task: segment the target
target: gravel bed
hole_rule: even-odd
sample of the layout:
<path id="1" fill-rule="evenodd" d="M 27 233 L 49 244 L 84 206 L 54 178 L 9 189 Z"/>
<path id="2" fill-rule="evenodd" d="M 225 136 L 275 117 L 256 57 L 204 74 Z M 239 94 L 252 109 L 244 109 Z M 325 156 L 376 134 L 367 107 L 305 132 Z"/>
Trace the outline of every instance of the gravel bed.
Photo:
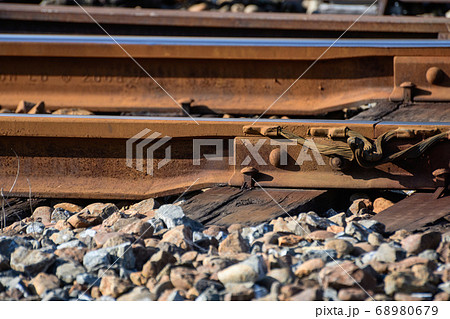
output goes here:
<path id="1" fill-rule="evenodd" d="M 370 219 L 375 213 L 393 204 L 386 199 L 378 198 L 373 202 L 365 194 L 353 194 L 347 211 L 341 213 L 331 209 L 321 216 L 313 212 L 298 212 L 295 216 L 276 219 L 252 228 L 237 223 L 228 227 L 203 225 L 187 217 L 178 203 L 162 205 L 152 198 L 121 209 L 111 203 L 96 203 L 83 207 L 70 203 L 60 203 L 52 207 L 46 206 L 38 207 L 31 217 L 8 226 L 0 235 L 0 300 L 249 300 L 450 300 L 450 232 L 431 231 L 412 233 L 402 230 L 392 233 L 385 233 L 385 225 Z"/>

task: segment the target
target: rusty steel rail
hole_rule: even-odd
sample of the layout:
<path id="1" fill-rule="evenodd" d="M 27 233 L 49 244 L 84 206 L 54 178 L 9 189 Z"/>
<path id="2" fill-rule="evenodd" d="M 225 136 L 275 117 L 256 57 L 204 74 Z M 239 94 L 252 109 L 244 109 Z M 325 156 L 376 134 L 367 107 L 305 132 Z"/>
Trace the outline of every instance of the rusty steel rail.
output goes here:
<path id="1" fill-rule="evenodd" d="M 192 36 L 227 37 L 231 36 L 248 37 L 281 37 L 336 38 L 356 20 L 357 16 L 345 15 L 315 15 L 280 13 L 258 13 L 254 14 L 211 12 L 192 12 L 171 10 L 90 7 L 84 8 L 110 33 L 116 35 Z M 70 34 L 103 34 L 102 30 L 77 6 L 46 6 L 0 3 L 0 32 L 15 33 L 47 33 Z M 442 18 L 373 16 L 363 16 L 346 34 L 346 38 L 449 38 L 448 19 Z"/>
<path id="2" fill-rule="evenodd" d="M 178 193 L 191 186 L 193 190 L 219 184 L 228 184 L 233 186 L 250 185 L 255 181 L 265 187 L 304 188 L 350 188 L 427 189 L 432 190 L 441 186 L 438 179 L 440 170 L 448 168 L 450 157 L 450 143 L 448 134 L 417 158 L 407 159 L 381 164 L 371 168 L 362 168 L 354 160 L 342 165 L 341 157 L 320 155 L 323 162 L 313 152 L 298 145 L 279 146 L 287 140 L 277 140 L 282 137 L 273 135 L 275 127 L 309 139 L 317 144 L 344 148 L 347 139 L 341 134 L 345 128 L 373 140 L 388 131 L 397 130 L 397 137 L 382 147 L 388 153 L 397 152 L 438 133 L 450 131 L 450 123 L 405 123 L 337 121 L 280 120 L 262 120 L 253 125 L 251 119 L 198 119 L 199 125 L 189 119 L 98 116 L 86 117 L 68 116 L 0 114 L 0 186 L 5 194 L 14 185 L 10 196 L 28 196 L 30 189 L 34 197 L 136 199 Z M 287 162 L 282 162 L 279 152 L 287 152 Z M 264 136 L 254 132 L 266 132 Z M 308 156 L 300 157 L 304 151 Z M 305 159 L 301 164 L 298 158 Z"/>
<path id="3" fill-rule="evenodd" d="M 331 40 L 209 38 L 157 37 L 115 37 L 121 46 L 143 66 L 154 79 L 193 114 L 207 113 L 255 115 L 267 111 L 266 115 L 288 115 L 297 116 L 322 114 L 369 102 L 388 100 L 396 102 L 406 101 L 437 102 L 449 101 L 450 41 L 438 40 L 340 40 L 280 99 L 271 108 L 267 109 L 331 44 Z M 179 106 L 134 63 L 125 52 L 108 37 L 94 36 L 31 36 L 1 35 L 0 43 L 0 105 L 14 110 L 20 100 L 44 101 L 48 110 L 72 107 L 84 108 L 96 112 L 148 111 L 155 113 L 182 114 Z"/>

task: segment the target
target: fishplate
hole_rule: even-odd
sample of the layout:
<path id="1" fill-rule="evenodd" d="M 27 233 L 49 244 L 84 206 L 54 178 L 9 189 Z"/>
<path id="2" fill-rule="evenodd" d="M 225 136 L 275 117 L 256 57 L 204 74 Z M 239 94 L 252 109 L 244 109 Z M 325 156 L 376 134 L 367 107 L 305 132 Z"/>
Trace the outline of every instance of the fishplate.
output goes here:
<path id="1" fill-rule="evenodd" d="M 394 89 L 390 96 L 390 100 L 396 102 L 402 101 L 405 103 L 409 103 L 413 101 L 420 102 L 446 102 L 450 101 L 450 77 L 450 61 L 448 56 L 418 57 L 406 57 L 398 56 L 394 58 Z"/>

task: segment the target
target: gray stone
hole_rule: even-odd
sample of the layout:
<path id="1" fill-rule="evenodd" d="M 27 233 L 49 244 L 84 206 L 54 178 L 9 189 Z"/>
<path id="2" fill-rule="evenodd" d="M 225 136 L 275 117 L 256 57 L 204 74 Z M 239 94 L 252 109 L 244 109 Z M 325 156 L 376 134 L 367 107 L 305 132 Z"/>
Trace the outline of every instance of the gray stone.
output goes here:
<path id="1" fill-rule="evenodd" d="M 65 301 L 69 300 L 69 296 L 68 291 L 62 288 L 56 288 L 58 289 L 50 290 L 44 293 L 42 297 L 42 301 Z"/>
<path id="2" fill-rule="evenodd" d="M 85 273 L 85 268 L 81 265 L 77 263 L 73 262 L 66 262 L 56 267 L 56 270 L 55 275 L 61 280 L 67 284 L 71 284 L 76 279 L 78 275 Z"/>
<path id="3" fill-rule="evenodd" d="M 348 254 L 353 250 L 353 245 L 349 242 L 345 240 L 339 239 L 331 239 L 326 241 L 325 246 L 326 249 L 331 249 L 336 251 L 337 253 L 337 257 L 340 258 L 347 255 Z"/>
<path id="4" fill-rule="evenodd" d="M 305 253 L 301 256 L 301 260 L 304 262 L 313 259 L 319 258 L 326 262 L 332 261 L 332 260 L 337 258 L 337 254 L 336 250 L 332 249 L 326 249 L 324 250 L 310 250 Z"/>
<path id="5" fill-rule="evenodd" d="M 11 254 L 10 265 L 12 269 L 22 272 L 24 272 L 30 275 L 34 275 L 40 272 L 45 272 L 55 261 L 57 257 L 54 254 L 44 253 L 38 250 L 30 250 L 24 247 L 19 247 Z"/>
<path id="6" fill-rule="evenodd" d="M 89 237 L 93 238 L 96 234 L 98 232 L 92 229 L 87 229 L 83 231 L 78 234 L 78 238 L 84 238 Z"/>
<path id="7" fill-rule="evenodd" d="M 6 290 L 8 290 L 10 291 L 15 289 L 19 291 L 23 294 L 24 297 L 28 297 L 29 296 L 29 292 L 25 284 L 20 277 L 14 277 L 10 279 L 5 286 Z"/>
<path id="8" fill-rule="evenodd" d="M 76 276 L 76 282 L 81 285 L 94 286 L 99 286 L 100 284 L 100 280 L 98 277 L 88 273 L 81 273 Z"/>
<path id="9" fill-rule="evenodd" d="M 56 246 L 53 241 L 48 238 L 44 237 L 42 237 L 40 241 L 41 247 L 44 248 L 50 248 L 55 251 L 57 246 Z"/>
<path id="10" fill-rule="evenodd" d="M 65 243 L 61 244 L 57 246 L 57 249 L 72 248 L 83 248 L 87 247 L 86 244 L 85 244 L 79 240 L 75 239 Z"/>
<path id="11" fill-rule="evenodd" d="M 336 234 L 335 238 L 345 240 L 349 242 L 353 245 L 357 244 L 359 241 L 355 238 L 348 235 L 343 232 Z"/>
<path id="12" fill-rule="evenodd" d="M 161 206 L 159 202 L 153 198 L 149 198 L 149 199 L 144 200 L 130 206 L 129 210 L 131 211 L 135 211 L 141 214 L 146 215 L 153 212 L 153 211 Z"/>
<path id="13" fill-rule="evenodd" d="M 0 285 L 1 285 L 6 288 L 8 288 L 9 283 L 12 279 L 17 278 L 20 274 L 20 273 L 14 270 L 10 269 L 2 272 L 0 272 Z"/>
<path id="14" fill-rule="evenodd" d="M 167 298 L 167 301 L 183 301 L 185 300 L 178 290 L 174 290 L 174 292 L 173 290 Z"/>
<path id="15" fill-rule="evenodd" d="M 358 221 L 359 224 L 369 230 L 372 231 L 382 234 L 385 233 L 385 225 L 375 220 L 371 219 L 365 219 L 367 220 L 362 220 Z"/>
<path id="16" fill-rule="evenodd" d="M 270 225 L 264 223 L 254 227 L 246 227 L 241 230 L 241 236 L 248 241 L 249 244 L 251 244 L 257 239 L 263 237 L 264 234 L 269 232 L 273 230 L 273 225 Z"/>
<path id="17" fill-rule="evenodd" d="M 262 256 L 257 255 L 253 255 L 247 259 L 237 264 L 231 266 L 222 270 L 218 273 L 218 277 L 221 282 L 226 285 L 227 284 L 234 283 L 255 282 L 263 278 L 267 272 L 265 264 Z"/>
<path id="18" fill-rule="evenodd" d="M 140 219 L 134 216 L 132 217 L 127 217 L 119 218 L 114 224 L 111 228 L 113 231 L 114 232 L 118 232 L 120 231 L 125 233 L 122 229 L 126 228 L 132 224 L 140 221 Z"/>
<path id="19" fill-rule="evenodd" d="M 406 252 L 402 249 L 399 247 L 394 246 L 396 245 L 386 243 L 382 243 L 379 247 L 376 252 L 374 259 L 381 262 L 391 263 L 394 262 L 404 259 L 406 256 Z"/>
<path id="20" fill-rule="evenodd" d="M 206 289 L 196 298 L 196 301 L 219 301 L 223 300 L 223 295 L 213 287 L 210 287 Z"/>
<path id="21" fill-rule="evenodd" d="M 27 234 L 42 234 L 44 231 L 45 227 L 43 223 L 39 222 L 32 222 L 27 226 L 26 231 Z"/>
<path id="22" fill-rule="evenodd" d="M 6 271 L 2 273 L 0 279 L 0 283 L 6 290 L 10 290 L 15 288 L 19 285 L 25 287 L 25 285 L 22 280 L 19 276 L 19 273 L 13 270 L 9 270 L 11 271 Z"/>
<path id="23" fill-rule="evenodd" d="M 124 294 L 120 296 L 117 300 L 120 301 L 150 301 L 152 300 L 150 291 L 147 288 L 143 287 L 136 287 L 131 290 L 131 291 Z"/>
<path id="24" fill-rule="evenodd" d="M 448 282 L 443 283 L 438 286 L 439 289 L 449 294 L 450 294 L 450 281 L 446 281 Z"/>
<path id="25" fill-rule="evenodd" d="M 253 288 L 254 296 L 255 299 L 258 299 L 266 297 L 269 293 L 269 291 L 264 287 L 256 284 L 251 288 Z M 276 285 L 277 284 L 273 285 L 276 286 Z"/>
<path id="26" fill-rule="evenodd" d="M 7 237 L 3 236 L 1 237 L 0 238 L 0 254 L 4 256 L 9 259 L 10 259 L 11 255 L 14 251 L 14 250 L 20 246 L 30 249 L 32 249 L 33 248 L 30 242 L 20 237 Z"/>
<path id="27" fill-rule="evenodd" d="M 93 272 L 97 271 L 102 268 L 106 268 L 110 266 L 112 262 L 112 258 L 108 251 L 104 249 L 101 249 L 97 250 L 91 251 L 85 254 L 83 258 L 83 264 L 85 268 L 86 268 L 88 272 Z"/>
<path id="28" fill-rule="evenodd" d="M 99 301 L 116 301 L 116 299 L 111 296 L 101 296 L 99 299 Z"/>
<path id="29" fill-rule="evenodd" d="M 185 217 L 185 215 L 181 207 L 176 205 L 168 204 L 166 205 L 162 205 L 156 212 L 155 217 L 163 221 L 167 227 L 168 228 L 170 229 L 183 224 L 183 217 Z"/>
<path id="30" fill-rule="evenodd" d="M 278 268 L 270 270 L 267 274 L 267 276 L 272 278 L 278 281 L 282 284 L 289 284 L 293 282 L 295 278 L 295 277 L 290 268 L 291 267 L 287 267 L 283 268 Z"/>
<path id="31" fill-rule="evenodd" d="M 52 254 L 54 253 L 56 249 L 52 246 L 49 246 L 41 248 L 38 250 L 43 253 Z"/>
<path id="32" fill-rule="evenodd" d="M 123 279 L 127 279 L 127 281 L 130 277 L 131 273 L 135 272 L 134 271 L 134 269 L 127 269 L 123 267 L 120 267 L 119 270 L 119 277 Z"/>
<path id="33" fill-rule="evenodd" d="M 213 287 L 215 290 L 220 291 L 224 289 L 224 286 L 219 282 L 211 280 L 205 279 L 201 279 L 197 281 L 194 286 L 196 290 L 200 293 L 201 293 L 205 290 L 211 287 Z"/>
<path id="34" fill-rule="evenodd" d="M 79 236 L 77 236 L 81 242 L 89 248 L 93 248 L 97 246 L 96 245 L 94 238 L 97 232 L 95 230 L 91 229 L 87 229 L 77 235 Z"/>
<path id="35" fill-rule="evenodd" d="M 97 247 L 97 245 L 93 237 L 87 236 L 85 237 L 81 237 L 80 240 L 88 249 L 92 249 Z"/>
<path id="36" fill-rule="evenodd" d="M 346 225 L 346 214 L 343 212 L 329 218 L 330 221 L 338 225 L 338 226 L 345 227 Z"/>
<path id="37" fill-rule="evenodd" d="M 375 260 L 377 253 L 377 251 L 370 251 L 370 252 L 363 254 L 360 258 L 362 264 L 364 265 L 370 263 L 370 261 Z"/>
<path id="38" fill-rule="evenodd" d="M 83 293 L 83 291 L 80 291 L 76 289 L 74 289 L 69 291 L 69 297 L 71 298 L 70 301 L 78 301 L 78 299 Z"/>
<path id="39" fill-rule="evenodd" d="M 76 302 L 77 301 L 92 301 L 94 300 L 89 294 L 82 292 L 81 291 L 78 295 Z"/>
<path id="40" fill-rule="evenodd" d="M 315 212 L 307 212 L 309 213 L 304 213 L 300 214 L 297 218 L 298 222 L 301 224 L 305 223 L 309 225 L 323 230 L 332 225 L 336 225 L 333 222 L 326 218 L 319 217 Z"/>
<path id="41" fill-rule="evenodd" d="M 429 249 L 420 253 L 418 256 L 419 257 L 434 261 L 437 261 L 439 257 L 439 254 L 434 250 Z"/>
<path id="42" fill-rule="evenodd" d="M 324 217 L 328 218 L 338 215 L 338 213 L 333 209 L 331 208 L 324 213 Z"/>
<path id="43" fill-rule="evenodd" d="M 384 241 L 384 240 L 383 236 L 376 232 L 372 232 L 374 233 L 370 233 L 368 237 L 368 243 L 373 246 L 380 246 Z"/>
<path id="44" fill-rule="evenodd" d="M 34 249 L 40 249 L 42 247 L 40 241 L 35 239 L 31 239 L 27 241 L 31 244 L 33 250 Z"/>
<path id="45" fill-rule="evenodd" d="M 56 223 L 56 222 L 61 220 L 65 221 L 69 219 L 74 213 L 71 212 L 62 208 L 57 208 L 52 212 L 51 216 L 51 220 Z"/>
<path id="46" fill-rule="evenodd" d="M 323 297 L 324 301 L 340 301 L 338 297 L 338 293 L 335 289 L 331 288 L 328 288 L 323 290 Z"/>
<path id="47" fill-rule="evenodd" d="M 204 239 L 209 239 L 212 237 L 207 235 L 206 235 L 201 232 L 197 231 L 194 231 L 192 235 L 192 240 L 195 242 L 200 241 Z"/>
<path id="48" fill-rule="evenodd" d="M 199 222 L 194 220 L 187 217 L 183 217 L 185 218 L 182 218 L 182 224 L 191 228 L 191 230 L 195 231 L 199 231 L 199 232 L 203 230 L 204 228 L 204 226 Z"/>
<path id="49" fill-rule="evenodd" d="M 286 231 L 294 233 L 296 235 L 305 237 L 310 233 L 316 229 L 315 227 L 310 225 L 306 223 L 299 223 L 298 221 L 290 219 L 286 224 L 285 227 L 288 230 L 281 229 L 277 230 L 277 225 L 274 225 L 274 231 Z"/>
<path id="50" fill-rule="evenodd" d="M 59 245 L 63 243 L 68 242 L 75 238 L 75 234 L 72 230 L 68 229 L 64 229 L 59 232 L 55 233 L 50 236 L 50 239 L 57 245 Z"/>
<path id="51" fill-rule="evenodd" d="M 135 257 L 130 243 L 125 243 L 112 247 L 104 248 L 109 254 L 113 259 L 113 262 L 116 261 L 115 264 L 126 269 L 133 269 L 135 266 Z"/>
<path id="52" fill-rule="evenodd" d="M 156 211 L 155 218 L 162 220 L 169 230 L 177 226 L 182 225 L 188 226 L 191 230 L 196 231 L 202 231 L 205 227 L 200 223 L 185 216 L 184 212 L 180 206 L 169 204 L 163 205 Z"/>
<path id="53" fill-rule="evenodd" d="M 345 234 L 349 235 L 355 238 L 360 241 L 366 241 L 368 240 L 369 230 L 364 227 L 357 222 L 351 221 L 353 222 L 348 223 L 346 227 L 345 228 Z"/>
<path id="54" fill-rule="evenodd" d="M 83 209 L 82 208 L 81 213 L 86 213 L 86 214 L 100 217 L 103 221 L 109 217 L 120 210 L 114 204 L 110 203 L 94 203 L 87 206 Z"/>
<path id="55" fill-rule="evenodd" d="M 447 243 L 445 242 L 450 242 L 450 231 L 448 231 L 444 233 L 441 236 L 441 242 Z"/>
<path id="56" fill-rule="evenodd" d="M 219 231 L 217 235 L 215 237 L 220 243 L 223 240 L 227 237 L 227 234 L 224 232 L 223 231 Z"/>
<path id="57" fill-rule="evenodd" d="M 118 268 L 122 267 L 126 269 L 133 269 L 135 266 L 135 257 L 131 248 L 131 244 L 127 242 L 116 246 L 104 248 L 88 252 L 83 258 L 83 264 L 88 272 L 93 272 L 103 268 L 107 268 L 114 263 L 114 267 Z"/>
<path id="58" fill-rule="evenodd" d="M 46 228 L 42 234 L 42 237 L 49 239 L 52 235 L 59 232 L 60 231 L 52 227 L 50 228 Z"/>
<path id="59" fill-rule="evenodd" d="M 156 233 L 162 230 L 166 227 L 164 223 L 161 219 L 153 218 L 149 220 L 148 219 L 148 223 L 150 223 L 154 229 L 154 233 Z"/>
<path id="60" fill-rule="evenodd" d="M 255 227 L 246 227 L 241 230 L 241 235 L 243 239 L 247 241 L 247 243 L 251 245 L 255 240 L 263 236 L 263 234 L 259 232 L 257 228 Z"/>

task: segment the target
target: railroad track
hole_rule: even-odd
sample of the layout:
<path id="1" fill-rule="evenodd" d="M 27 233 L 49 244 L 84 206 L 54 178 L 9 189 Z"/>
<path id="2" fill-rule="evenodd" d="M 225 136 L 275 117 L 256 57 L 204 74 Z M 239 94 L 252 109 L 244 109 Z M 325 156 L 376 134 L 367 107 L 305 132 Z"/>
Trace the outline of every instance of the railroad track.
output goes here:
<path id="1" fill-rule="evenodd" d="M 417 103 L 449 102 L 450 66 L 449 62 L 450 42 L 445 40 L 341 40 L 333 45 L 332 40 L 233 38 L 146 37 L 114 37 L 120 47 L 108 36 L 0 35 L 0 80 L 1 106 L 14 110 L 19 101 L 44 101 L 48 111 L 63 108 L 82 108 L 96 112 L 122 112 L 144 111 L 153 114 L 183 115 L 180 105 L 191 115 L 212 114 L 232 114 L 245 116 L 258 114 L 288 116 L 314 116 L 374 102 L 382 102 L 395 105 Z M 296 80 L 296 84 L 278 101 L 277 97 Z M 170 97 L 153 80 L 170 92 Z M 142 68 L 135 64 L 128 54 L 136 59 Z"/>
<path id="2" fill-rule="evenodd" d="M 30 186 L 34 196 L 52 198 L 85 198 L 140 199 L 179 193 L 192 185 L 192 190 L 223 184 L 240 187 L 259 185 L 265 187 L 296 188 L 411 189 L 434 190 L 441 186 L 439 170 L 447 170 L 450 161 L 449 140 L 450 123 L 409 123 L 338 121 L 272 120 L 230 119 L 196 119 L 131 117 L 20 115 L 0 114 L 1 188 L 8 189 L 14 184 L 11 196 L 29 196 Z M 408 152 L 403 150 L 421 142 L 417 149 Z M 389 158 L 399 151 L 407 152 L 400 157 Z M 378 139 L 382 146 L 372 142 Z"/>
<path id="3" fill-rule="evenodd" d="M 116 37 L 86 36 L 0 35 L 0 104 L 3 108 L 0 117 L 0 162 L 2 273 L 17 270 L 24 279 L 13 283 L 2 275 L 0 299 L 86 300 L 112 298 L 164 300 L 176 282 L 176 273 L 208 276 L 200 279 L 222 291 L 216 299 L 236 300 L 260 298 L 246 286 L 244 293 L 227 290 L 223 275 L 235 266 L 209 270 L 205 261 L 208 257 L 240 256 L 229 263 L 256 260 L 266 277 L 265 265 L 278 272 L 281 266 L 290 273 L 293 292 L 281 293 L 281 283 L 267 285 L 266 300 L 303 300 L 315 279 L 300 272 L 297 267 L 314 258 L 324 264 L 311 271 L 319 272 L 315 299 L 323 299 L 321 287 L 330 269 L 349 269 L 369 292 L 346 299 L 401 298 L 402 288 L 376 284 L 378 275 L 394 276 L 401 259 L 434 249 L 439 268 L 448 260 L 444 231 L 448 230 L 450 169 L 449 73 L 449 40 L 342 40 L 323 54 L 332 42 L 328 40 L 156 37 Z M 377 104 L 375 121 L 309 119 L 264 119 L 248 115 L 314 116 L 366 103 Z M 70 292 L 59 289 L 60 271 L 56 256 L 74 263 L 80 274 L 95 274 L 93 285 L 72 274 L 60 280 Z M 48 259 L 32 269 L 22 267 L 20 254 L 35 254 L 30 238 L 39 238 L 45 248 L 37 253 Z M 128 289 L 139 285 L 140 297 L 108 291 L 108 281 L 124 271 Z M 3 113 L 17 108 L 17 112 L 43 113 L 64 108 L 77 108 L 99 113 L 87 116 Z M 386 263 L 385 270 L 373 269 L 359 279 L 366 250 Z M 450 298 L 435 292 L 443 287 L 436 282 L 417 285 L 423 300 Z M 38 295 L 34 278 L 52 273 L 58 285 Z M 202 300 L 203 293 L 183 286 L 177 299 Z M 404 113 L 409 122 L 385 122 L 381 113 Z M 429 121 L 431 112 L 443 121 L 417 122 L 408 112 L 424 112 Z M 159 116 L 119 116 L 115 115 L 140 111 Z M 401 249 L 386 243 L 402 240 L 404 256 L 397 258 Z M 386 248 L 394 250 L 395 259 L 381 259 Z M 348 189 L 370 193 L 373 203 L 366 194 L 347 196 Z M 336 300 L 346 300 L 341 287 L 336 285 Z M 108 255 L 116 247 L 127 247 L 122 255 Z M 297 79 L 296 85 L 277 102 L 279 95 Z M 404 192 L 381 192 L 386 190 L 419 191 L 408 198 Z M 227 113 L 243 118 L 206 118 Z M 346 245 L 343 251 L 329 242 L 335 239 Z M 329 260 L 343 260 L 338 268 L 330 268 Z M 420 241 L 420 251 L 409 246 L 413 240 Z M 177 99 L 169 97 L 148 75 Z M 188 250 L 196 257 L 183 262 Z M 446 282 L 448 273 L 434 274 Z M 165 261 L 155 269 L 158 255 Z M 375 211 L 376 200 L 385 206 Z M 97 262 L 99 253 L 109 257 Z M 408 232 L 431 230 L 425 234 Z M 145 199 L 130 207 L 132 201 Z M 107 200 L 115 203 L 93 203 Z M 144 68 L 139 68 L 130 55 Z"/>
<path id="4" fill-rule="evenodd" d="M 236 37 L 317 38 L 338 38 L 359 16 L 345 15 L 315 15 L 280 13 L 262 13 L 252 14 L 223 12 L 190 12 L 174 10 L 86 7 L 87 12 L 111 34 L 116 35 L 179 36 Z M 0 32 L 5 33 L 93 34 L 104 35 L 103 31 L 77 6 L 46 6 L 0 3 Z M 364 16 L 346 32 L 345 38 L 417 38 L 435 39 L 439 38 L 448 39 L 449 32 L 447 18 L 372 16 Z"/>
<path id="5" fill-rule="evenodd" d="M 434 171 L 448 168 L 449 157 L 447 137 L 448 123 L 389 124 L 379 120 L 370 122 L 337 122 L 293 120 L 259 121 L 248 119 L 201 119 L 194 116 L 210 114 L 311 116 L 374 102 L 406 109 L 412 105 L 422 111 L 433 105 L 432 112 L 443 114 L 444 122 L 448 118 L 449 82 L 450 66 L 448 62 L 450 42 L 441 40 L 341 40 L 323 54 L 332 43 L 328 40 L 161 37 L 114 37 L 88 36 L 1 35 L 0 60 L 2 64 L 1 106 L 13 110 L 20 100 L 45 102 L 46 109 L 81 108 L 101 113 L 144 111 L 161 116 L 154 118 L 112 117 L 71 117 L 3 115 L 1 129 L 4 163 L 2 175 L 5 186 L 15 184 L 14 196 L 26 196 L 30 189 L 25 177 L 33 184 L 33 195 L 44 197 L 117 198 L 137 199 L 177 193 L 193 184 L 195 189 L 221 184 L 240 186 L 254 182 L 240 170 L 253 169 L 266 178 L 259 181 L 264 187 L 315 188 L 357 188 L 436 189 L 438 185 Z M 373 142 L 389 130 L 403 130 L 399 137 L 389 143 L 387 154 L 394 153 L 437 134 L 443 134 L 443 142 L 431 148 L 432 155 L 419 154 L 404 161 L 366 163 L 369 158 L 378 156 L 380 145 L 369 145 L 375 155 L 358 159 L 351 151 L 346 129 L 357 132 Z M 325 143 L 325 147 L 347 148 L 343 153 L 327 153 L 323 164 L 302 169 L 291 163 L 282 168 L 273 160 L 281 155 L 281 149 L 268 142 L 275 137 L 284 138 L 292 136 Z M 222 161 L 194 161 L 196 139 L 207 139 L 206 148 L 213 154 L 217 139 L 221 139 Z M 265 142 L 263 163 L 272 163 L 265 167 L 243 165 L 249 150 L 246 143 L 256 145 L 260 141 Z M 153 146 L 169 141 L 174 154 L 163 170 L 147 171 L 155 164 L 160 166 L 167 154 L 157 149 L 157 158 L 148 159 L 145 155 Z M 314 71 L 306 74 L 277 102 L 277 97 L 313 63 Z M 17 161 L 22 162 L 22 177 L 14 184 Z M 179 115 L 187 112 L 192 118 L 162 118 L 164 114 Z M 139 152 L 134 154 L 129 142 L 139 145 Z M 297 146 L 289 157 L 296 158 L 300 151 Z M 268 127 L 279 135 L 264 135 Z M 171 97 L 157 85 L 154 80 L 171 93 Z M 128 55 L 136 59 L 143 69 L 136 65 Z"/>

